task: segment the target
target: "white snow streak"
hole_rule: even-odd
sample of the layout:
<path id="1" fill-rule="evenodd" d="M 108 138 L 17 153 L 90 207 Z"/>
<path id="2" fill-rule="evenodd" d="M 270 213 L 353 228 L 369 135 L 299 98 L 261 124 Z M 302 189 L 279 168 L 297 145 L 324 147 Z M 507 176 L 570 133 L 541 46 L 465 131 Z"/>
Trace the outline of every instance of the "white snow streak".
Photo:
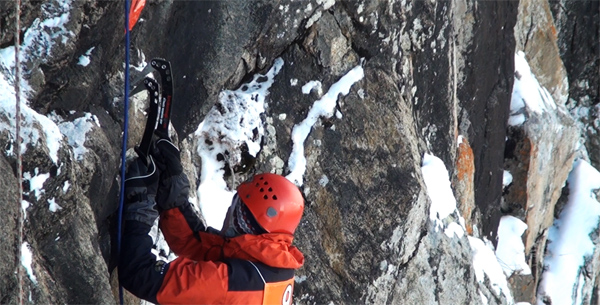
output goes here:
<path id="1" fill-rule="evenodd" d="M 31 267 L 33 260 L 33 255 L 31 251 L 30 245 L 26 242 L 22 242 L 24 243 L 21 246 L 21 264 L 25 269 L 27 273 L 28 276 L 33 283 L 37 285 L 37 279 L 33 272 L 32 265 Z"/>
<path id="2" fill-rule="evenodd" d="M 304 142 L 308 136 L 312 127 L 320 117 L 324 117 L 329 118 L 333 116 L 338 96 L 341 94 L 344 96 L 348 94 L 350 89 L 353 85 L 364 77 L 364 72 L 362 66 L 358 65 L 351 70 L 337 82 L 331 86 L 328 92 L 320 99 L 314 103 L 305 119 L 300 123 L 294 126 L 292 133 L 293 148 L 288 162 L 290 174 L 286 177 L 300 187 L 303 183 L 303 176 L 306 170 L 306 159 L 304 155 Z"/>

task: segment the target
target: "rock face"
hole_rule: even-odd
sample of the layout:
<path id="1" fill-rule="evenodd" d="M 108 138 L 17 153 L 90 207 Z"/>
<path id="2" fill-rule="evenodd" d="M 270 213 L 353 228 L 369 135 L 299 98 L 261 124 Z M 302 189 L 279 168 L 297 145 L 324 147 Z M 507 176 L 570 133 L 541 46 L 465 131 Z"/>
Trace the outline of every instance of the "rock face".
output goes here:
<path id="1" fill-rule="evenodd" d="M 591 163 L 597 168 L 600 166 L 600 156 L 597 152 L 600 146 L 600 121 L 599 123 L 600 75 L 598 71 L 600 65 L 598 44 L 600 28 L 598 21 L 599 15 L 599 3 L 595 1 L 587 1 L 572 3 L 565 1 L 555 1 L 551 6 L 556 25 L 560 55 L 564 60 L 569 82 L 569 98 L 567 104 L 573 115 L 583 125 L 582 133 Z"/>
<path id="2" fill-rule="evenodd" d="M 517 43 L 517 51 L 522 51 L 526 53 L 533 72 L 536 76 L 542 86 L 546 88 L 551 94 L 556 104 L 563 105 L 566 103 L 569 88 L 566 76 L 566 72 L 559 51 L 557 43 L 557 31 L 550 8 L 550 4 L 545 1 L 540 2 L 525 0 L 519 2 L 519 12 L 518 21 L 515 28 L 515 36 Z"/>
<path id="3" fill-rule="evenodd" d="M 258 73 L 266 73 L 280 57 L 283 63 L 270 88 L 265 111 L 258 117 L 264 126 L 260 154 L 248 159 L 247 147 L 228 151 L 238 163 L 224 164 L 230 189 L 234 189 L 240 181 L 257 172 L 290 173 L 293 127 L 303 121 L 315 103 L 350 70 L 360 65 L 365 76 L 353 85 L 347 95 L 337 97 L 333 113 L 316 121 L 304 143 L 306 166 L 302 188 L 307 206 L 294 242 L 307 257 L 304 267 L 297 272 L 295 299 L 298 304 L 357 303 L 380 304 L 511 304 L 517 301 L 535 302 L 537 281 L 542 270 L 547 230 L 555 218 L 555 207 L 576 154 L 579 126 L 567 110 L 585 104 L 591 115 L 574 117 L 585 127 L 587 153 L 598 168 L 597 127 L 589 127 L 598 101 L 597 77 L 591 68 L 580 70 L 578 52 L 585 52 L 584 62 L 598 65 L 597 47 L 590 41 L 586 52 L 573 49 L 568 41 L 597 34 L 598 20 L 585 5 L 597 4 L 565 1 L 561 6 L 523 1 L 345 1 L 323 0 L 297 1 L 149 1 L 132 33 L 132 65 L 137 67 L 152 57 L 169 58 L 175 71 L 175 103 L 173 123 L 192 185 L 200 184 L 202 170 L 195 131 L 225 89 L 236 90 Z M 114 303 L 113 282 L 115 213 L 118 203 L 121 133 L 123 122 L 123 3 L 112 1 L 23 1 L 21 20 L 23 31 L 23 76 L 30 88 L 26 90 L 24 167 L 26 211 L 25 238 L 32 251 L 31 276 L 24 274 L 25 303 Z M 5 59 L 13 46 L 14 4 L 1 1 L 0 66 L 0 98 L 0 153 L 1 185 L 8 190 L 0 195 L 2 205 L 0 256 L 17 257 L 17 217 L 19 212 L 14 145 L 14 64 Z M 482 238 L 495 245 L 499 218 L 507 212 L 520 218 L 530 226 L 524 237 L 527 258 L 534 270 L 527 295 L 499 289 L 496 277 L 479 269 L 473 255 L 481 255 Z M 539 113 L 525 109 L 511 110 L 511 95 L 515 76 L 515 51 L 525 51 L 532 71 L 555 99 L 555 108 Z M 438 156 L 446 167 L 457 203 L 457 210 L 441 220 L 443 231 L 430 216 L 432 200 L 422 172 L 424 154 Z M 129 149 L 139 141 L 143 127 L 144 95 L 132 97 Z M 0 304 L 17 302 L 17 277 L 7 276 L 0 279 Z M 12 274 L 20 264 L 16 258 L 0 262 L 1 274 Z M 504 169 L 513 172 L 513 183 L 504 191 L 502 182 Z M 522 115 L 527 119 L 523 125 L 507 125 L 511 115 Z M 303 85 L 318 80 L 321 86 L 303 93 Z M 589 30 L 568 30 L 585 21 Z M 455 226 L 469 235 L 446 233 Z M 598 277 L 599 266 L 591 264 L 592 273 Z M 575 91 L 573 84 L 588 84 Z"/>

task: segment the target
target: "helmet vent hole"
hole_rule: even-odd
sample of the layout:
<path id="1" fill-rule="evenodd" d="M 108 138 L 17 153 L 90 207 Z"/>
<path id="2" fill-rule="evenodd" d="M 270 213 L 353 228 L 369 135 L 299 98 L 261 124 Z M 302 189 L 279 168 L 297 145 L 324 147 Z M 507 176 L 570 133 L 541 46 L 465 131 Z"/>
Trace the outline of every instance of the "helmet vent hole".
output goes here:
<path id="1" fill-rule="evenodd" d="M 268 185 L 268 181 L 266 181 L 265 180 L 264 185 Z"/>
<path id="2" fill-rule="evenodd" d="M 275 195 L 273 195 L 272 198 L 273 200 L 277 200 L 277 196 Z"/>
<path id="3" fill-rule="evenodd" d="M 260 188 L 260 192 L 264 192 L 264 188 Z"/>
<path id="4" fill-rule="evenodd" d="M 256 185 L 254 186 L 259 187 L 260 185 L 260 183 L 256 183 Z"/>
<path id="5" fill-rule="evenodd" d="M 268 195 L 264 195 L 265 196 L 263 197 L 266 201 L 268 199 Z"/>
<path id="6" fill-rule="evenodd" d="M 273 217 L 277 216 L 277 212 L 273 207 L 269 207 L 267 210 L 267 216 L 269 217 Z"/>
<path id="7" fill-rule="evenodd" d="M 270 192 L 272 192 L 273 190 L 270 186 L 268 190 Z"/>
<path id="8" fill-rule="evenodd" d="M 260 180 L 264 180 L 264 177 L 261 176 L 259 179 Z"/>
<path id="9" fill-rule="evenodd" d="M 246 198 L 250 198 L 250 195 L 248 194 L 247 193 Z"/>

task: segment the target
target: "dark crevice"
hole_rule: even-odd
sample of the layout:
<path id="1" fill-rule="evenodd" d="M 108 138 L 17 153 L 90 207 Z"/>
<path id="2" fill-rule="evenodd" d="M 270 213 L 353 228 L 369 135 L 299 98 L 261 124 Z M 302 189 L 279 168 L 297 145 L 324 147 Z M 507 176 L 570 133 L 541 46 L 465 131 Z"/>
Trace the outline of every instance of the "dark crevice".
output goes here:
<path id="1" fill-rule="evenodd" d="M 419 250 L 419 248 L 421 244 L 423 239 L 427 234 L 428 233 L 427 229 L 422 229 L 418 241 L 414 250 L 410 255 L 405 263 L 401 264 L 398 269 L 405 269 L 407 266 L 411 261 L 417 254 Z"/>
<path id="2" fill-rule="evenodd" d="M 528 31 L 526 35 L 525 40 L 523 47 L 523 49 L 526 49 L 528 42 L 532 32 L 534 25 L 533 27 L 534 22 L 533 17 L 535 15 L 531 14 L 530 18 L 530 22 Z"/>
<path id="3" fill-rule="evenodd" d="M 369 52 L 369 50 L 360 47 L 353 42 L 352 41 L 351 48 L 360 56 L 358 57 L 363 58 L 367 61 L 373 57 L 374 55 Z"/>
<path id="4" fill-rule="evenodd" d="M 422 229 L 414 250 L 413 251 L 405 262 L 399 265 L 397 270 L 406 270 L 407 267 L 410 262 L 416 257 L 423 239 L 428 233 L 427 229 Z M 393 288 L 388 295 L 386 299 L 385 305 L 386 304 L 392 304 L 394 293 Z"/>
<path id="5" fill-rule="evenodd" d="M 10 40 L 2 44 L 0 44 L 0 49 L 2 49 L 15 46 L 16 44 L 15 39 L 13 34 L 13 38 Z M 19 34 L 19 40 L 22 45 L 24 38 L 24 31 L 21 31 Z"/>

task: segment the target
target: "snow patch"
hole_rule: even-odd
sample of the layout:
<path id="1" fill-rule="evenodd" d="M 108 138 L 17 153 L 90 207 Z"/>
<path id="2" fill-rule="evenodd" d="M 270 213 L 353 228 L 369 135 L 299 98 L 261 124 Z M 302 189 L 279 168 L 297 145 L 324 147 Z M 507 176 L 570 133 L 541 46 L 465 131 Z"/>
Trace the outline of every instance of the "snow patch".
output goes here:
<path id="1" fill-rule="evenodd" d="M 61 132 L 66 138 L 69 144 L 73 151 L 75 159 L 79 161 L 83 160 L 84 155 L 87 151 L 87 149 L 84 145 L 86 140 L 86 135 L 94 126 L 94 124 L 100 127 L 98 120 L 96 116 L 86 112 L 84 116 L 76 119 L 72 122 L 64 122 L 57 124 Z"/>
<path id="2" fill-rule="evenodd" d="M 503 176 L 503 186 L 506 187 L 511 184 L 513 180 L 513 176 L 512 175 L 509 171 L 505 170 L 504 169 Z"/>
<path id="3" fill-rule="evenodd" d="M 62 207 L 56 203 L 55 198 L 53 198 L 48 200 L 49 208 L 50 212 L 55 212 L 62 209 Z"/>
<path id="4" fill-rule="evenodd" d="M 88 66 L 91 61 L 90 59 L 91 55 L 91 53 L 95 48 L 96 47 L 92 47 L 83 54 L 85 55 L 80 56 L 78 62 L 78 64 L 85 67 Z"/>
<path id="5" fill-rule="evenodd" d="M 498 260 L 506 276 L 511 276 L 513 273 L 525 275 L 531 274 L 531 270 L 525 259 L 525 248 L 521 237 L 528 227 L 524 222 L 517 218 L 512 216 L 502 216 L 498 229 L 498 239 L 497 248 L 495 252 Z"/>
<path id="6" fill-rule="evenodd" d="M 290 174 L 286 177 L 300 187 L 303 183 L 303 176 L 306 170 L 306 159 L 304 155 L 304 142 L 313 126 L 320 117 L 324 117 L 329 118 L 333 116 L 338 96 L 341 94 L 344 96 L 348 94 L 352 86 L 364 77 L 364 72 L 362 66 L 358 65 L 352 69 L 337 82 L 331 86 L 328 92 L 313 104 L 306 118 L 300 123 L 294 126 L 292 133 L 293 148 L 288 163 Z"/>
<path id="7" fill-rule="evenodd" d="M 435 231 L 443 229 L 445 234 L 450 237 L 461 237 L 465 235 L 464 221 L 458 212 L 456 206 L 456 200 L 452 191 L 450 182 L 448 172 L 442 160 L 430 154 L 424 154 L 421 171 L 426 185 L 428 195 L 431 201 L 430 212 L 430 220 L 433 222 Z M 444 220 L 453 214 L 458 215 L 459 223 L 450 222 L 445 229 Z"/>
<path id="8" fill-rule="evenodd" d="M 33 192 L 35 196 L 38 201 L 41 194 L 45 193 L 43 186 L 46 180 L 50 177 L 50 173 L 39 173 L 39 169 L 36 167 L 34 170 L 34 177 L 28 172 L 23 172 L 23 179 L 29 181 L 29 193 Z"/>
<path id="9" fill-rule="evenodd" d="M 212 108 L 198 127 L 194 135 L 197 139 L 198 146 L 196 151 L 202 160 L 202 168 L 198 190 L 200 208 L 209 226 L 220 229 L 235 191 L 229 190 L 223 176 L 226 162 L 230 165 L 238 164 L 241 160 L 241 153 L 240 148 L 245 144 L 250 155 L 256 156 L 259 151 L 264 132 L 263 123 L 261 115 L 265 110 L 265 100 L 274 81 L 274 77 L 278 74 L 285 62 L 278 57 L 266 75 L 256 74 L 252 81 L 243 85 L 237 90 L 233 91 L 227 90 L 220 93 L 218 102 Z"/>
<path id="10" fill-rule="evenodd" d="M 29 145 L 36 146 L 42 137 L 40 131 L 44 133 L 46 146 L 50 157 L 53 162 L 58 166 L 58 152 L 62 138 L 60 131 L 54 122 L 47 117 L 40 114 L 28 107 L 25 100 L 25 94 L 22 94 L 21 105 L 20 105 L 22 117 L 21 124 L 21 136 L 22 140 L 20 150 L 22 155 L 26 152 Z M 0 131 L 7 131 L 13 139 L 16 139 L 16 97 L 14 87 L 10 85 L 5 75 L 0 73 Z"/>
<path id="11" fill-rule="evenodd" d="M 502 269 L 499 264 L 493 251 L 480 239 L 468 236 L 468 239 L 472 250 L 473 260 L 473 265 L 477 281 L 481 283 L 485 283 L 486 278 L 488 279 L 492 288 L 499 297 L 503 293 L 509 305 L 514 302 L 510 291 L 508 287 L 507 281 Z"/>
<path id="12" fill-rule="evenodd" d="M 466 139 L 463 135 L 459 135 L 457 138 L 457 147 L 461 147 L 460 146 Z"/>
<path id="13" fill-rule="evenodd" d="M 450 222 L 444 231 L 445 234 L 449 237 L 453 238 L 455 237 L 460 238 L 464 236 L 465 234 L 465 228 L 458 223 L 454 222 Z"/>
<path id="14" fill-rule="evenodd" d="M 548 233 L 548 242 L 547 251 L 544 261 L 545 268 L 538 290 L 538 304 L 543 304 L 542 299 L 551 298 L 553 304 L 573 304 L 577 298 L 581 298 L 581 288 L 580 278 L 582 274 L 582 268 L 586 259 L 594 253 L 595 247 L 594 242 L 590 239 L 590 234 L 597 230 L 600 222 L 600 203 L 596 200 L 593 190 L 600 189 L 600 172 L 585 161 L 579 160 L 574 163 L 573 169 L 568 178 L 569 196 L 568 201 Z"/>
<path id="15" fill-rule="evenodd" d="M 520 51 L 515 54 L 515 76 L 512 94 L 510 109 L 509 125 L 515 126 L 523 124 L 526 120 L 525 113 L 525 108 L 531 112 L 540 114 L 547 111 L 556 109 L 557 107 L 551 95 L 545 88 L 541 86 L 532 72 L 523 52 Z"/>
<path id="16" fill-rule="evenodd" d="M 62 188 L 63 192 L 63 193 L 67 193 L 67 192 L 70 187 L 70 183 L 67 179 L 67 181 L 65 181 Z"/>
<path id="17" fill-rule="evenodd" d="M 24 215 L 24 219 L 28 218 L 27 217 L 27 210 L 31 204 L 27 201 L 26 200 L 22 200 L 21 203 L 21 207 Z"/>
<path id="18" fill-rule="evenodd" d="M 20 257 L 21 264 L 25 269 L 28 276 L 33 283 L 37 285 L 37 279 L 33 272 L 32 265 L 31 267 L 33 260 L 33 256 L 30 245 L 26 242 L 22 242 L 24 243 L 21 246 L 21 259 Z"/>
<path id="19" fill-rule="evenodd" d="M 312 90 L 316 90 L 319 96 L 323 95 L 322 94 L 322 84 L 320 81 L 316 80 L 312 80 L 302 86 L 302 90 L 303 94 L 309 94 Z"/>

